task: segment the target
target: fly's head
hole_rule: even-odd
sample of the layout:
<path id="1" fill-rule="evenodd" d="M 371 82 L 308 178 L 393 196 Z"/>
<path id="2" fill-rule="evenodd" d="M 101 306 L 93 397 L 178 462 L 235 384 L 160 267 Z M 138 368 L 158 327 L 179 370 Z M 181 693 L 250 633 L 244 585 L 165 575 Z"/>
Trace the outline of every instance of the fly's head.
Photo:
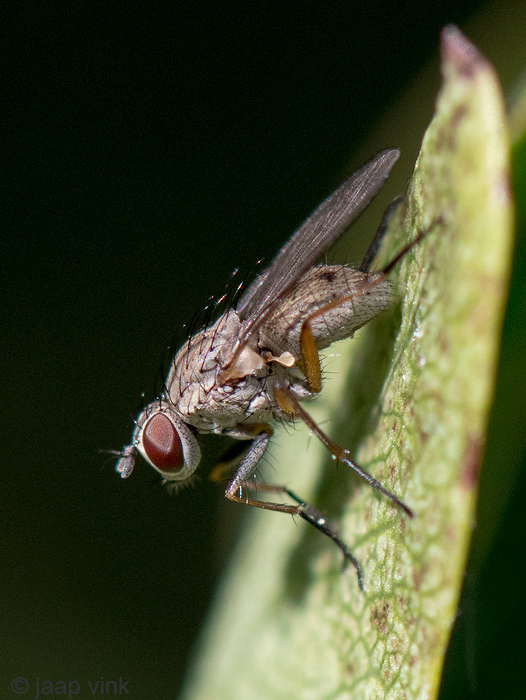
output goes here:
<path id="1" fill-rule="evenodd" d="M 127 478 L 133 470 L 137 453 L 141 454 L 146 461 L 162 476 L 165 482 L 182 483 L 190 479 L 201 461 L 201 453 L 198 443 L 192 430 L 178 415 L 169 401 L 162 398 L 149 404 L 136 420 L 136 425 L 132 438 L 132 443 L 123 449 L 116 467 L 122 478 Z"/>

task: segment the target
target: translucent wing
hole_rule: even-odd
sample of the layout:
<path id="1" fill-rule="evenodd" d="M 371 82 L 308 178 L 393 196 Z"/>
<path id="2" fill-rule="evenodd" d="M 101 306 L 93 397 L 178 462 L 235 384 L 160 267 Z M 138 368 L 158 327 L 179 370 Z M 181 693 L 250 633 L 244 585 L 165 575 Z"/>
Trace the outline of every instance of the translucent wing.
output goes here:
<path id="1" fill-rule="evenodd" d="M 383 184 L 400 154 L 397 149 L 383 151 L 361 169 L 352 175 L 310 215 L 279 252 L 271 264 L 249 287 L 241 298 L 237 307 L 243 323 L 243 328 L 232 361 L 247 343 L 250 337 L 279 302 L 281 296 L 290 290 L 304 273 L 312 267 L 358 216 L 369 203 Z"/>

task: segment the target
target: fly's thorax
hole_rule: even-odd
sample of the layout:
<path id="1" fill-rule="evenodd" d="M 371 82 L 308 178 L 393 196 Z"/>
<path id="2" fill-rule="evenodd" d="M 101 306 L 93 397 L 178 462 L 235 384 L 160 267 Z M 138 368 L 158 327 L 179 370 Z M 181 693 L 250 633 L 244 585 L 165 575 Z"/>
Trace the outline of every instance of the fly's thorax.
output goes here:
<path id="1" fill-rule="evenodd" d="M 255 349 L 247 345 L 237 359 L 233 378 L 226 383 L 218 381 L 218 374 L 231 358 L 241 331 L 241 324 L 236 310 L 230 310 L 213 325 L 198 332 L 177 352 L 166 383 L 166 390 L 171 403 L 181 420 L 203 433 L 222 433 L 245 421 L 257 420 L 254 416 L 264 415 L 268 419 L 269 399 L 261 380 L 269 374 L 268 365 Z"/>
<path id="2" fill-rule="evenodd" d="M 270 419 L 270 412 L 271 408 L 269 396 L 262 381 L 255 377 L 249 376 L 243 379 L 237 380 L 232 384 L 217 384 L 210 391 L 206 391 L 198 384 L 192 384 L 187 386 L 179 398 L 177 405 L 177 413 L 183 417 L 185 422 L 193 426 L 201 433 L 215 433 L 219 434 L 228 432 L 235 426 L 249 422 L 264 422 Z"/>
<path id="3" fill-rule="evenodd" d="M 224 361 L 224 357 L 231 353 L 239 333 L 240 321 L 235 310 L 231 310 L 222 315 L 213 325 L 203 328 L 190 337 L 181 347 L 176 354 L 171 366 L 166 382 L 166 391 L 174 406 L 178 406 L 181 396 L 194 386 L 199 386 L 204 394 L 213 390 L 217 383 L 217 375 Z"/>
<path id="4" fill-rule="evenodd" d="M 391 293 L 391 283 L 382 274 L 370 275 L 343 265 L 320 265 L 311 269 L 300 279 L 291 292 L 287 294 L 261 327 L 259 337 L 259 347 L 267 347 L 276 354 L 289 352 L 297 359 L 300 355 L 300 335 L 303 323 L 308 320 L 318 349 L 326 348 L 335 341 L 351 337 L 355 331 L 367 323 L 385 308 Z"/>
<path id="5" fill-rule="evenodd" d="M 230 356 L 239 336 L 241 325 L 240 319 L 234 309 L 230 309 L 218 319 L 215 323 L 200 330 L 190 337 L 181 347 L 176 354 L 168 377 L 167 384 L 170 391 L 172 385 L 178 384 L 182 386 L 196 382 L 204 382 L 208 388 L 215 378 L 220 368 L 224 365 L 226 358 Z"/>

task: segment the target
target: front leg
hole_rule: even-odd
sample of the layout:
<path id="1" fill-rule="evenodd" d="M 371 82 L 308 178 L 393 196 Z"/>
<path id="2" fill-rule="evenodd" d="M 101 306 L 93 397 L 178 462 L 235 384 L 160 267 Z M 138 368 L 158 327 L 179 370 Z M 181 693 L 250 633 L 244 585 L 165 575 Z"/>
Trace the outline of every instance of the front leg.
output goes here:
<path id="1" fill-rule="evenodd" d="M 268 446 L 270 435 L 267 430 L 258 434 L 244 456 L 234 476 L 227 487 L 225 494 L 229 500 L 264 509 L 296 515 L 303 519 L 332 540 L 342 552 L 346 560 L 352 564 L 356 571 L 359 587 L 363 591 L 363 582 L 362 573 L 358 562 L 349 549 L 327 522 L 322 513 L 309 504 L 305 502 L 284 486 L 265 484 L 256 485 L 251 479 Z M 255 491 L 259 488 L 264 491 L 285 494 L 296 501 L 297 505 L 269 502 L 243 496 L 243 488 L 247 491 Z"/>
<path id="2" fill-rule="evenodd" d="M 225 494 L 228 499 L 237 502 L 241 502 L 263 508 L 267 506 L 264 502 L 256 501 L 252 502 L 248 499 L 242 498 L 242 494 L 243 488 L 253 475 L 267 448 L 270 438 L 270 434 L 266 431 L 261 431 L 255 438 L 247 451 L 243 457 L 235 473 L 226 490 Z M 270 506 L 276 504 L 267 504 Z"/>

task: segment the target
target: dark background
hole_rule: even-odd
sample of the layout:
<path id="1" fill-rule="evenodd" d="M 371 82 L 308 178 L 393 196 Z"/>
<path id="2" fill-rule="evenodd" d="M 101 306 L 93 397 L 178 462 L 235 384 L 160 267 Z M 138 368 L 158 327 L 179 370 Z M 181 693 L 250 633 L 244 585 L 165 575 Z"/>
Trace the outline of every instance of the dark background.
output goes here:
<path id="1" fill-rule="evenodd" d="M 126 483 L 113 472 L 114 461 L 98 453 L 99 448 L 119 449 L 129 441 L 143 391 L 149 401 L 155 396 L 160 364 L 171 339 L 212 294 L 220 295 L 234 266 L 249 272 L 258 258 L 271 257 L 314 206 L 337 184 L 369 129 L 427 60 L 438 61 L 438 32 L 448 21 L 464 26 L 481 2 L 431 1 L 424 3 L 234 3 L 212 6 L 130 2 L 27 2 L 3 10 L 4 46 L 8 51 L 3 128 L 5 194 L 1 260 L 3 389 L 2 436 L 2 612 L 7 674 L 0 695 L 14 698 L 7 687 L 12 677 L 85 680 L 124 678 L 135 698 L 175 698 L 188 657 L 230 546 L 241 509 L 223 503 L 222 492 L 204 480 L 175 498 L 169 497 L 142 462 Z M 480 638 L 493 645 L 495 637 L 472 626 L 468 647 Z M 457 675 L 473 683 L 473 672 L 461 661 Z M 397 142 L 374 143 L 367 157 Z M 453 682 L 449 697 L 464 696 Z"/>

